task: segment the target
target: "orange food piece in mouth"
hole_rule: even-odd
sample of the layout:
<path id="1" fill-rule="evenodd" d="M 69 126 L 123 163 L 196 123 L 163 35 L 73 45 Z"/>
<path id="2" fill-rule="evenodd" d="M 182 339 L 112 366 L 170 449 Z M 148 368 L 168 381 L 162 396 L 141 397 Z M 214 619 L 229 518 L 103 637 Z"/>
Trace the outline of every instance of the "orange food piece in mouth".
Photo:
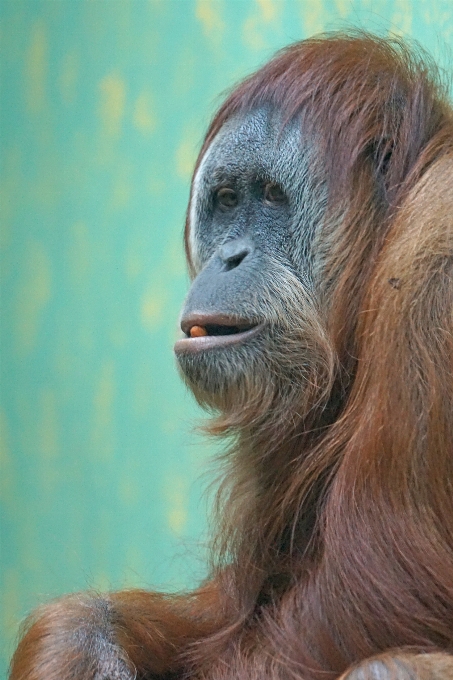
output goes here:
<path id="1" fill-rule="evenodd" d="M 191 338 L 207 336 L 208 334 L 206 328 L 199 326 L 194 326 L 190 328 L 189 334 Z"/>

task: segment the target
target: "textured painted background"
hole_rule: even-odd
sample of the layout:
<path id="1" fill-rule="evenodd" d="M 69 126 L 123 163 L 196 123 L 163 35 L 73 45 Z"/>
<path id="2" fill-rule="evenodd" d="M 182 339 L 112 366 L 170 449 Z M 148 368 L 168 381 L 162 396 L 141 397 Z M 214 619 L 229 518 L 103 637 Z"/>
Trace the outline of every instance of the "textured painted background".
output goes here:
<path id="1" fill-rule="evenodd" d="M 446 67 L 453 42 L 453 5 L 451 0 L 114 0 L 96 1 L 74 0 L 1 1 L 1 182 L 2 254 L 1 569 L 1 678 L 22 616 L 36 604 L 64 592 L 92 587 L 102 589 L 137 585 L 172 589 L 192 586 L 202 577 L 206 508 L 199 476 L 212 449 L 189 431 L 200 415 L 179 381 L 172 357 L 178 311 L 187 285 L 180 240 L 191 171 L 202 133 L 224 89 L 268 58 L 277 47 L 314 33 L 351 24 L 383 33 L 391 30 L 417 38 Z"/>

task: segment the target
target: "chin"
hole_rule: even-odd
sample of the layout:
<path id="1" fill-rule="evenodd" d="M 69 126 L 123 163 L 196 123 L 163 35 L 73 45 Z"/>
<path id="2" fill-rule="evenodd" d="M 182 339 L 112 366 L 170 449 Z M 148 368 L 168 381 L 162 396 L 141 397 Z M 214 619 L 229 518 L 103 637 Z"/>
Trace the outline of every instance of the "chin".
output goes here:
<path id="1" fill-rule="evenodd" d="M 288 408 L 302 416 L 319 397 L 320 384 L 313 390 L 315 383 L 313 375 L 306 369 L 317 365 L 318 376 L 321 372 L 320 357 L 315 356 L 299 338 L 291 338 L 274 328 L 267 326 L 243 341 L 211 344 L 207 341 L 204 347 L 202 341 L 191 344 L 191 339 L 176 342 L 175 351 L 179 369 L 184 381 L 202 407 L 226 417 L 228 424 L 225 429 L 262 427 L 266 429 L 277 421 L 287 418 Z"/>
<path id="2" fill-rule="evenodd" d="M 250 384 L 251 367 L 257 369 L 263 360 L 262 342 L 255 338 L 246 343 L 236 344 L 215 345 L 193 351 L 191 347 L 183 346 L 184 340 L 176 344 L 175 351 L 179 371 L 186 385 L 190 388 L 198 402 L 204 407 L 220 411 L 236 410 L 239 404 L 253 398 L 252 393 L 256 391 L 259 386 Z"/>

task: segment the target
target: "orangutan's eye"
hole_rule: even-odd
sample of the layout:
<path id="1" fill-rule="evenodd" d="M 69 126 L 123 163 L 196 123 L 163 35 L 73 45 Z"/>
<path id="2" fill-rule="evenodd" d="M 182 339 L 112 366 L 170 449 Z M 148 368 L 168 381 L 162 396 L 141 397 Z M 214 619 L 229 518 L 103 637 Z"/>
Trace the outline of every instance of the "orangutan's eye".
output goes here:
<path id="1" fill-rule="evenodd" d="M 274 205 L 280 205 L 287 202 L 287 198 L 281 187 L 275 183 L 269 183 L 265 185 L 263 194 L 264 200 L 267 204 Z"/>
<path id="2" fill-rule="evenodd" d="M 236 192 L 232 189 L 228 187 L 222 187 L 217 191 L 215 196 L 217 205 L 224 209 L 230 209 L 236 207 L 238 203 L 238 196 Z"/>

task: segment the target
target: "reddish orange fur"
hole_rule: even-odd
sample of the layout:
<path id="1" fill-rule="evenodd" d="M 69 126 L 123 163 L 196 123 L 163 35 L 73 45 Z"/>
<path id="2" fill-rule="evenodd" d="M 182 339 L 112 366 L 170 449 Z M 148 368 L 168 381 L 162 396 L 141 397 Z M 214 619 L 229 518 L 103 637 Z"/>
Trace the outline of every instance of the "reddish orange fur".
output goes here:
<path id="1" fill-rule="evenodd" d="M 351 666 L 374 656 L 389 673 L 378 678 L 452 679 L 453 671 L 453 584 L 453 113 L 431 68 L 410 55 L 403 46 L 363 35 L 335 36 L 293 44 L 234 90 L 211 123 L 200 158 L 228 117 L 266 102 L 279 107 L 288 119 L 301 113 L 305 133 L 314 137 L 330 183 L 329 213 L 335 233 L 334 245 L 326 253 L 326 298 L 331 300 L 328 329 L 339 360 L 330 400 L 314 404 L 308 418 L 279 419 L 266 426 L 266 401 L 254 400 L 248 411 L 219 418 L 211 430 L 234 435 L 221 511 L 218 551 L 211 583 L 195 594 L 179 598 L 139 592 L 110 594 L 107 624 L 126 666 L 136 667 L 140 677 L 161 677 L 164 672 L 212 680 L 254 680 L 263 679 L 335 680 Z M 11 680 L 50 680 L 95 677 L 69 632 L 83 619 L 83 607 L 75 596 L 48 607 L 35 617 L 14 658 Z M 386 167 L 386 181 L 378 192 L 374 174 L 375 165 Z M 342 678 L 374 677 L 349 671 Z"/>

